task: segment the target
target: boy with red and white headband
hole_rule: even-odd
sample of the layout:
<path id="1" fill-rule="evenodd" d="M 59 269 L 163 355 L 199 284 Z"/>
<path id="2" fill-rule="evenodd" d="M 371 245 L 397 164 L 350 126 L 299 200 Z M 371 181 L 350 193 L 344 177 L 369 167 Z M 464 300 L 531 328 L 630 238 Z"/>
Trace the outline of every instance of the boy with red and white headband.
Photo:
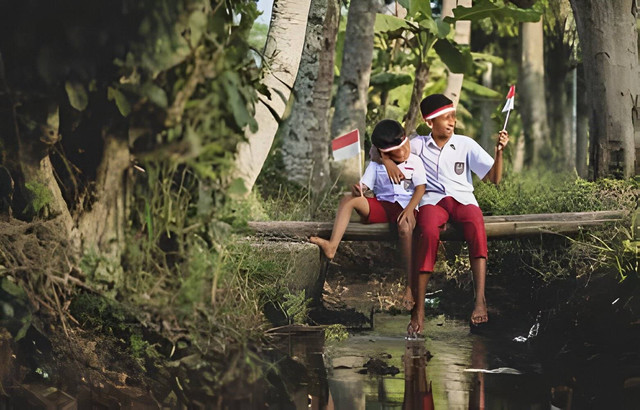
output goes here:
<path id="1" fill-rule="evenodd" d="M 420 108 L 424 119 L 432 131 L 428 136 L 417 136 L 411 140 L 411 152 L 422 160 L 427 176 L 427 187 L 425 195 L 421 200 L 416 222 L 421 232 L 416 251 L 416 267 L 419 272 L 417 284 L 417 303 L 412 312 L 411 325 L 418 334 L 422 331 L 424 316 L 424 297 L 429 279 L 434 267 L 438 248 L 440 231 L 448 221 L 454 221 L 462 226 L 465 239 L 469 245 L 469 256 L 475 284 L 475 305 L 471 317 L 471 324 L 477 325 L 488 321 L 485 293 L 487 242 L 483 216 L 473 193 L 472 172 L 480 178 L 487 179 L 496 184 L 500 182 L 502 171 L 503 149 L 509 141 L 508 133 L 504 130 L 499 132 L 499 137 L 495 149 L 495 160 L 474 140 L 466 136 L 455 134 L 456 114 L 452 100 L 441 94 L 433 94 L 423 99 Z M 396 165 L 383 156 L 383 162 L 393 182 L 401 181 L 403 176 Z"/>
<path id="2" fill-rule="evenodd" d="M 310 241 L 318 245 L 328 259 L 333 259 L 350 219 L 353 209 L 360 215 L 364 223 L 383 223 L 388 222 L 397 227 L 403 261 L 408 277 L 408 285 L 405 291 L 403 306 L 409 310 L 413 307 L 415 298 L 411 290 L 414 282 L 411 277 L 413 270 L 411 265 L 412 255 L 412 236 L 416 221 L 415 216 L 418 205 L 425 192 L 426 182 L 425 172 L 422 161 L 418 156 L 411 154 L 409 140 L 405 135 L 401 124 L 393 120 L 381 120 L 375 127 L 371 136 L 372 143 L 377 150 L 394 164 L 396 170 L 402 177 L 397 184 L 393 184 L 383 165 L 373 162 L 369 163 L 360 182 L 351 187 L 351 194 L 346 195 L 340 202 L 330 239 L 326 240 L 318 237 L 310 237 Z M 374 198 L 364 197 L 363 192 L 370 188 L 375 196 Z"/>

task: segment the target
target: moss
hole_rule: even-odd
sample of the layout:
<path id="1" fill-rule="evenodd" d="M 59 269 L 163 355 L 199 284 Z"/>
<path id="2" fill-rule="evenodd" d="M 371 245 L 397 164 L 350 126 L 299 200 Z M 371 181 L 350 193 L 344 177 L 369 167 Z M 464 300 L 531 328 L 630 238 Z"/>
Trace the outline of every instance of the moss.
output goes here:
<path id="1" fill-rule="evenodd" d="M 25 182 L 25 187 L 27 191 L 26 195 L 28 203 L 23 212 L 25 214 L 31 216 L 47 216 L 49 206 L 53 201 L 53 195 L 48 186 L 36 181 Z"/>

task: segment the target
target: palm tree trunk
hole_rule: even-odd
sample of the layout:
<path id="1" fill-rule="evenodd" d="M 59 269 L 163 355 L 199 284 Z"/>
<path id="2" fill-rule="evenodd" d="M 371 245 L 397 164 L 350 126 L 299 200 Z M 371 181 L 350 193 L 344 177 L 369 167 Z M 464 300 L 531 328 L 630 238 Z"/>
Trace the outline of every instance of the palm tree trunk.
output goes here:
<path id="1" fill-rule="evenodd" d="M 304 47 L 296 81 L 293 92 L 294 96 L 290 117 L 282 124 L 280 132 L 282 139 L 282 153 L 288 180 L 304 186 L 309 185 L 313 198 L 318 198 L 330 181 L 329 164 L 329 143 L 330 139 L 329 116 L 331 105 L 331 96 L 334 74 L 334 54 L 340 11 L 338 0 L 312 0 L 311 3 Z"/>
<path id="2" fill-rule="evenodd" d="M 443 93 L 453 101 L 455 106 L 458 104 L 461 92 L 464 74 L 450 72 L 447 68 L 448 78 L 447 87 Z M 467 20 L 465 21 L 458 21 L 455 25 L 455 42 L 461 45 L 470 45 L 471 27 L 471 21 Z M 452 11 L 456 6 L 471 7 L 472 5 L 472 0 L 443 0 L 442 13 L 442 17 L 450 16 L 453 17 L 453 13 Z"/>
<path id="3" fill-rule="evenodd" d="M 542 21 L 532 23 L 521 23 L 521 39 L 522 43 L 520 81 L 519 80 L 521 114 L 525 131 L 527 156 L 525 160 L 525 165 L 536 165 L 544 160 L 548 160 L 550 152 L 546 152 L 542 150 L 550 151 L 549 134 L 549 128 L 547 120 L 547 110 L 545 94 L 544 71 L 543 26 Z"/>
<path id="4" fill-rule="evenodd" d="M 264 52 L 266 71 L 263 83 L 270 91 L 270 95 L 259 94 L 259 101 L 256 105 L 256 111 L 254 117 L 259 127 L 255 133 L 249 129 L 246 133 L 247 141 L 239 144 L 236 159 L 237 176 L 243 180 L 246 190 L 250 192 L 270 150 L 281 119 L 284 113 L 296 77 L 304 43 L 304 37 L 300 35 L 306 29 L 310 0 L 275 0 L 273 8 L 270 26 Z"/>
<path id="5" fill-rule="evenodd" d="M 360 141 L 362 149 L 365 135 L 366 126 L 367 98 L 373 53 L 373 44 L 375 16 L 380 4 L 379 0 L 359 0 L 350 2 L 348 13 L 343 56 L 334 113 L 331 128 L 331 133 L 334 138 L 355 129 L 359 130 L 361 137 Z M 332 173 L 339 176 L 345 183 L 353 183 L 359 179 L 361 158 L 353 158 L 332 164 Z"/>

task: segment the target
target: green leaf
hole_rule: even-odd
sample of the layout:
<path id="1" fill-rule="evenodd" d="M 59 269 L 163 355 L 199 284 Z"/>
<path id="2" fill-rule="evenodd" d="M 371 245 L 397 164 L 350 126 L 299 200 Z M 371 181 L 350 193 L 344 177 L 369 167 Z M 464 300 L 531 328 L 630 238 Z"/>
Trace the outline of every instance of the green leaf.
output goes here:
<path id="1" fill-rule="evenodd" d="M 16 334 L 14 339 L 16 342 L 20 340 L 25 337 L 28 330 L 31 326 L 32 321 L 32 317 L 31 314 L 27 314 L 27 315 L 21 318 L 21 321 L 22 325 L 18 332 Z"/>
<path id="2" fill-rule="evenodd" d="M 190 29 L 190 34 L 189 41 L 193 48 L 199 43 L 203 33 L 206 31 L 207 25 L 207 18 L 204 12 L 197 10 L 190 15 L 188 24 Z"/>
<path id="3" fill-rule="evenodd" d="M 504 64 L 504 59 L 498 56 L 493 55 L 488 53 L 475 52 L 471 52 L 471 55 L 474 61 L 479 62 L 489 62 L 497 66 L 503 66 Z"/>
<path id="4" fill-rule="evenodd" d="M 486 98 L 495 99 L 499 99 L 502 95 L 502 94 L 494 90 L 477 83 L 470 81 L 465 78 L 463 81 L 462 88 L 471 93 L 477 96 Z"/>
<path id="5" fill-rule="evenodd" d="M 382 90 L 387 91 L 391 90 L 405 84 L 411 84 L 413 80 L 411 75 L 402 73 L 399 74 L 386 72 L 381 73 L 373 74 L 370 79 L 370 85 Z"/>
<path id="6" fill-rule="evenodd" d="M 141 94 L 149 99 L 149 101 L 162 108 L 167 108 L 168 104 L 168 99 L 165 91 L 160 87 L 151 82 L 146 82 L 141 88 Z"/>
<path id="7" fill-rule="evenodd" d="M 409 8 L 409 15 L 413 17 L 417 20 L 421 20 L 426 18 L 431 19 L 432 15 L 431 6 L 429 0 L 411 0 Z"/>
<path id="8" fill-rule="evenodd" d="M 9 294 L 19 299 L 25 299 L 26 295 L 25 291 L 19 286 L 7 278 L 5 276 L 0 283 L 0 288 Z"/>
<path id="9" fill-rule="evenodd" d="M 376 18 L 374 26 L 374 33 L 381 33 L 392 32 L 400 29 L 410 29 L 411 27 L 406 20 L 394 16 L 381 14 L 376 14 Z"/>
<path id="10" fill-rule="evenodd" d="M 477 21 L 486 18 L 491 18 L 499 21 L 508 18 L 512 18 L 516 22 L 535 22 L 540 20 L 541 13 L 532 9 L 521 9 L 516 7 L 502 6 L 493 3 L 489 0 L 476 0 L 470 8 L 460 6 L 453 9 L 454 17 L 446 17 L 444 21 L 452 23 L 459 20 L 464 20 Z"/>
<path id="11" fill-rule="evenodd" d="M 85 110 L 88 104 L 88 96 L 86 91 L 84 87 L 81 83 L 67 81 L 65 84 L 65 89 L 70 103 L 73 108 L 79 111 Z"/>
<path id="12" fill-rule="evenodd" d="M 419 21 L 419 23 L 420 27 L 425 29 L 432 34 L 437 35 L 439 34 L 439 28 L 437 24 L 437 22 L 430 18 L 426 18 Z"/>
<path id="13" fill-rule="evenodd" d="M 467 49 L 463 52 L 456 48 L 452 42 L 446 39 L 439 39 L 434 45 L 435 50 L 442 60 L 447 66 L 452 73 L 465 73 L 471 70 L 473 63 L 470 52 Z"/>
<path id="14" fill-rule="evenodd" d="M 447 23 L 440 19 L 437 19 L 436 22 L 438 30 L 436 34 L 437 34 L 438 38 L 444 38 L 450 33 L 451 29 L 451 24 Z"/>
<path id="15" fill-rule="evenodd" d="M 237 73 L 230 71 L 226 71 L 223 75 L 224 80 L 223 85 L 228 98 L 228 103 L 233 113 L 234 118 L 237 124 L 240 128 L 244 128 L 248 124 L 252 132 L 257 131 L 258 126 L 253 116 L 249 111 L 246 102 L 243 98 L 239 90 L 240 84 L 240 79 Z"/>
<path id="16" fill-rule="evenodd" d="M 115 100 L 116 105 L 119 111 L 123 117 L 127 117 L 131 112 L 131 108 L 130 104 L 122 92 L 112 87 L 108 87 L 108 100 L 111 101 Z"/>
<path id="17" fill-rule="evenodd" d="M 239 197 L 247 193 L 248 191 L 243 180 L 240 178 L 236 178 L 236 179 L 232 181 L 227 190 L 228 195 L 232 196 L 233 197 Z"/>

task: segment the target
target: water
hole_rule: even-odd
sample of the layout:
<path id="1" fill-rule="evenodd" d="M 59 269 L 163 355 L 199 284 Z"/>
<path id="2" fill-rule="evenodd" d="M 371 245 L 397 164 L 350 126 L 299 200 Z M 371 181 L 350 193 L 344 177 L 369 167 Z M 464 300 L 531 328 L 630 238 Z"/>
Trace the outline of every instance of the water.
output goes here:
<path id="1" fill-rule="evenodd" d="M 408 317 L 380 314 L 375 317 L 375 330 L 352 334 L 348 340 L 323 347 L 321 333 L 298 335 L 288 339 L 289 348 L 299 362 L 303 363 L 315 381 L 289 386 L 290 397 L 296 397 L 287 404 L 271 402 L 271 408 L 364 409 L 537 409 L 600 408 L 584 405 L 598 395 L 603 398 L 595 403 L 610 403 L 604 408 L 640 408 L 640 402 L 637 389 L 631 392 L 621 389 L 613 391 L 581 391 L 578 385 L 568 386 L 559 378 L 545 372 L 531 344 L 514 342 L 513 335 L 506 332 L 492 332 L 491 336 L 470 334 L 468 323 L 443 317 L 428 318 L 425 324 L 425 339 L 409 342 L 404 338 Z M 377 359 L 377 372 L 368 372 L 364 365 L 372 358 Z"/>
<path id="2" fill-rule="evenodd" d="M 335 358 L 331 360 L 332 366 L 350 356 L 355 364 L 371 356 L 387 355 L 389 364 L 398 367 L 400 373 L 394 376 L 377 376 L 363 375 L 346 368 L 331 369 L 329 379 L 330 391 L 349 391 L 348 395 L 333 396 L 335 408 L 397 409 L 404 408 L 418 408 L 416 402 L 408 403 L 406 393 L 412 386 L 411 376 L 425 375 L 426 381 L 420 387 L 427 391 L 430 386 L 430 400 L 435 408 L 446 409 L 495 408 L 535 408 L 549 403 L 548 393 L 539 382 L 539 375 L 526 373 L 522 375 L 506 374 L 487 374 L 464 371 L 468 369 L 493 369 L 494 363 L 508 364 L 522 372 L 529 372 L 533 366 L 524 358 L 515 361 L 514 356 L 521 356 L 522 352 L 504 351 L 504 344 L 500 340 L 492 341 L 483 336 L 470 334 L 468 323 L 442 317 L 428 319 L 425 325 L 425 339 L 421 341 L 406 341 L 402 335 L 406 325 L 406 318 L 378 315 L 375 324 L 375 331 L 356 335 L 328 353 Z M 429 361 L 411 360 L 409 356 L 431 356 Z M 525 365 L 524 369 L 517 369 L 518 361 Z"/>

